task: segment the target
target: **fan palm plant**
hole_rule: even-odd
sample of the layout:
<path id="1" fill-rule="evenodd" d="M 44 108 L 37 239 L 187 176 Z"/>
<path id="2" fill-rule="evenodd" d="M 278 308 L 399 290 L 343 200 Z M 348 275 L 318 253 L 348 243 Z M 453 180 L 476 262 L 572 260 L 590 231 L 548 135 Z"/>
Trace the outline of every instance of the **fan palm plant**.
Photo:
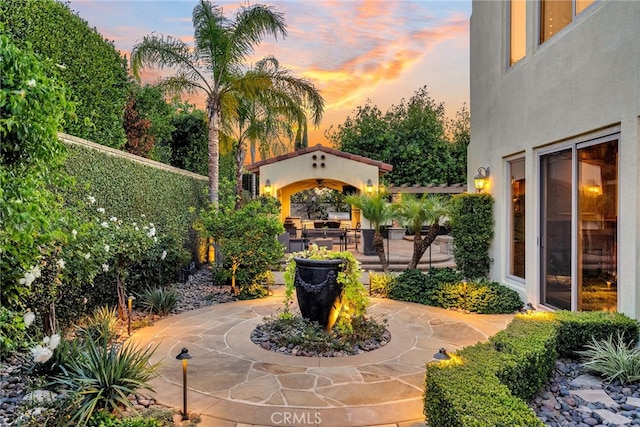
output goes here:
<path id="1" fill-rule="evenodd" d="M 410 269 L 415 269 L 429 246 L 430 246 L 437 236 L 441 225 L 447 220 L 449 211 L 447 198 L 440 196 L 426 194 L 419 198 L 411 194 L 403 194 L 400 202 L 394 206 L 395 217 L 401 220 L 404 226 L 412 228 L 415 232 L 412 258 L 408 267 Z M 420 231 L 424 225 L 428 226 L 427 234 L 423 237 Z"/>
<path id="2" fill-rule="evenodd" d="M 376 253 L 380 260 L 383 271 L 387 273 L 389 265 L 385 255 L 384 240 L 379 228 L 388 221 L 393 218 L 394 213 L 391 205 L 387 200 L 386 194 L 378 192 L 369 195 L 363 193 L 356 195 L 347 196 L 346 202 L 360 209 L 363 217 L 371 222 L 371 224 L 374 229 L 374 237 L 373 242 Z"/>
<path id="3" fill-rule="evenodd" d="M 274 56 L 268 56 L 260 61 L 251 69 L 244 74 L 244 78 L 256 84 L 255 91 L 251 93 L 244 91 L 233 91 L 238 103 L 236 137 L 237 142 L 236 153 L 236 194 L 241 196 L 243 167 L 246 155 L 246 142 L 250 143 L 251 163 L 255 161 L 256 142 L 261 140 L 261 153 L 271 152 L 271 144 L 278 146 L 286 145 L 283 139 L 293 139 L 293 127 L 302 128 L 306 123 L 308 114 L 310 114 L 314 125 L 319 126 L 324 108 L 324 100 L 313 84 L 306 79 L 293 76 L 290 70 L 280 67 L 279 61 Z"/>
<path id="4" fill-rule="evenodd" d="M 265 36 L 272 35 L 276 38 L 287 35 L 284 16 L 270 7 L 262 5 L 240 6 L 234 20 L 226 18 L 221 7 L 204 0 L 200 0 L 193 10 L 194 42 L 193 47 L 176 38 L 154 34 L 143 37 L 142 41 L 134 46 L 131 55 L 131 68 L 137 79 L 144 66 L 153 66 L 175 68 L 177 73 L 159 82 L 172 93 L 193 92 L 201 91 L 206 94 L 206 106 L 208 117 L 208 152 L 209 198 L 214 205 L 218 205 L 219 195 L 219 152 L 220 134 L 223 116 L 236 114 L 237 107 L 237 93 L 245 93 L 251 95 L 265 87 L 265 80 L 263 75 L 241 72 L 243 63 Z"/>

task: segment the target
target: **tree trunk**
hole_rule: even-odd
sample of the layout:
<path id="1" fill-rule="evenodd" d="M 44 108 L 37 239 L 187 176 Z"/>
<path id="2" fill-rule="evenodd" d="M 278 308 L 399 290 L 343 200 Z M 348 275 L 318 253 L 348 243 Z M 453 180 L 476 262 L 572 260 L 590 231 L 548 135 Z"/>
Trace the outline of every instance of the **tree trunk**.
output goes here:
<path id="1" fill-rule="evenodd" d="M 44 310 L 42 314 L 43 326 L 44 332 L 46 336 L 50 336 L 56 333 L 56 321 L 55 302 L 51 302 L 48 307 Z"/>
<path id="2" fill-rule="evenodd" d="M 389 265 L 385 256 L 384 241 L 382 234 L 377 229 L 374 234 L 374 239 L 373 241 L 375 249 L 380 261 L 384 273 L 388 273 Z"/>
<path id="3" fill-rule="evenodd" d="M 435 223 L 430 225 L 426 235 L 423 239 L 419 230 L 416 230 L 414 237 L 414 244 L 412 258 L 408 267 L 408 269 L 415 269 L 426 251 L 426 249 L 430 246 L 437 236 L 439 229 L 439 223 Z"/>
<path id="4" fill-rule="evenodd" d="M 240 209 L 242 205 L 243 181 L 243 168 L 246 155 L 246 151 L 243 143 L 239 143 L 236 149 L 236 153 L 235 157 L 236 165 L 236 209 Z"/>
<path id="5" fill-rule="evenodd" d="M 125 320 L 127 316 L 126 309 L 126 295 L 124 281 L 123 270 L 120 266 L 116 266 L 117 293 L 118 301 L 118 319 Z"/>
<path id="6" fill-rule="evenodd" d="M 221 115 L 219 101 L 211 94 L 208 101 L 209 136 L 208 134 L 208 163 L 209 185 L 209 199 L 217 208 L 219 200 L 219 136 L 221 119 Z"/>
<path id="7" fill-rule="evenodd" d="M 232 268 L 231 266 L 232 271 L 231 282 L 231 286 L 232 294 L 237 296 L 238 292 L 238 291 L 236 287 L 236 273 L 238 268 L 238 264 L 236 262 L 232 262 Z"/>

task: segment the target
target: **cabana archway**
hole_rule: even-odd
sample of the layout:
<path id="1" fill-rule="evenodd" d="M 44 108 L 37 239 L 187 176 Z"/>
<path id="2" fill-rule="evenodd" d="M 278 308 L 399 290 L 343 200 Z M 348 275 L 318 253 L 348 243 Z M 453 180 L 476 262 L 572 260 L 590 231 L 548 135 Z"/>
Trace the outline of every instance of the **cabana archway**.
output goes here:
<path id="1" fill-rule="evenodd" d="M 291 206 L 290 198 L 294 193 L 319 186 L 331 188 L 340 191 L 344 191 L 345 186 L 352 187 L 361 192 L 378 190 L 381 176 L 391 171 L 393 166 L 385 163 L 320 145 L 299 150 L 295 152 L 264 160 L 247 166 L 247 171 L 260 175 L 260 195 L 269 195 L 278 198 L 282 206 L 281 219 L 290 216 Z M 356 218 L 352 215 L 353 227 L 360 218 Z"/>

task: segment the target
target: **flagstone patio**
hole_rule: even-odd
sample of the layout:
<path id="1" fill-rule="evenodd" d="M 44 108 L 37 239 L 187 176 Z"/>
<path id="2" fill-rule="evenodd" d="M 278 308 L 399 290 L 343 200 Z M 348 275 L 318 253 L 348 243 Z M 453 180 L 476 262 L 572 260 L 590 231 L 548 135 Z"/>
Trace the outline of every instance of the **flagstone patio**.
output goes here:
<path id="1" fill-rule="evenodd" d="M 265 299 L 222 304 L 191 311 L 165 318 L 152 326 L 135 331 L 131 340 L 139 344 L 158 346 L 152 361 L 159 362 L 159 376 L 152 381 L 157 402 L 175 408 L 182 408 L 182 364 L 174 358 L 185 346 L 193 357 L 188 364 L 188 411 L 201 415 L 201 426 L 277 426 L 310 425 L 337 427 L 361 426 L 424 426 L 422 399 L 424 388 L 424 364 L 434 360 L 433 355 L 442 347 L 452 351 L 483 340 L 507 326 L 513 315 L 483 315 L 467 314 L 416 304 L 373 298 L 368 313 L 387 319 L 392 339 L 385 347 L 361 355 L 332 358 L 315 358 L 288 356 L 265 350 L 250 341 L 250 333 L 265 315 L 272 314 L 282 307 L 283 287 L 277 286 L 275 295 Z"/>

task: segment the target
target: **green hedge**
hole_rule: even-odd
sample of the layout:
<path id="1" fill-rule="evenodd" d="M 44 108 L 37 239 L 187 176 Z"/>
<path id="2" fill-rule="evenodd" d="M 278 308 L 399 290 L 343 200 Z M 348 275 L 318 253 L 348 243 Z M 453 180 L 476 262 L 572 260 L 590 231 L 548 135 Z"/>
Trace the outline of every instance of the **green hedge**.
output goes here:
<path id="1" fill-rule="evenodd" d="M 487 276 L 492 260 L 489 255 L 489 248 L 494 235 L 494 228 L 493 209 L 494 199 L 490 194 L 464 193 L 453 196 L 451 200 L 451 208 L 450 221 L 451 231 L 455 241 L 454 248 L 454 257 L 457 268 L 469 279 L 475 279 Z"/>
<path id="2" fill-rule="evenodd" d="M 518 315 L 510 325 L 487 342 L 464 348 L 452 357 L 452 361 L 427 363 L 425 384 L 424 413 L 431 427 L 468 426 L 544 426 L 526 403 L 549 378 L 554 368 L 558 355 L 570 353 L 594 337 L 606 337 L 621 329 L 632 344 L 637 340 L 639 323 L 620 313 L 600 312 L 557 312 L 531 315 Z"/>
<path id="3" fill-rule="evenodd" d="M 522 308 L 523 304 L 517 292 L 496 282 L 490 282 L 484 279 L 465 282 L 463 274 L 450 268 L 434 268 L 425 273 L 415 269 L 407 269 L 388 285 L 388 296 L 392 299 L 446 308 L 454 308 L 484 314 L 512 313 Z"/>
<path id="4" fill-rule="evenodd" d="M 68 155 L 64 167 L 67 173 L 76 179 L 76 187 L 71 190 L 60 190 L 67 204 L 78 202 L 86 202 L 89 195 L 95 197 L 97 206 L 103 207 L 108 214 L 119 218 L 135 220 L 143 214 L 157 227 L 159 239 L 168 239 L 191 250 L 195 256 L 197 237 L 192 227 L 198 211 L 207 204 L 207 181 L 142 164 L 123 157 L 119 157 L 86 147 L 74 144 L 68 144 Z"/>

